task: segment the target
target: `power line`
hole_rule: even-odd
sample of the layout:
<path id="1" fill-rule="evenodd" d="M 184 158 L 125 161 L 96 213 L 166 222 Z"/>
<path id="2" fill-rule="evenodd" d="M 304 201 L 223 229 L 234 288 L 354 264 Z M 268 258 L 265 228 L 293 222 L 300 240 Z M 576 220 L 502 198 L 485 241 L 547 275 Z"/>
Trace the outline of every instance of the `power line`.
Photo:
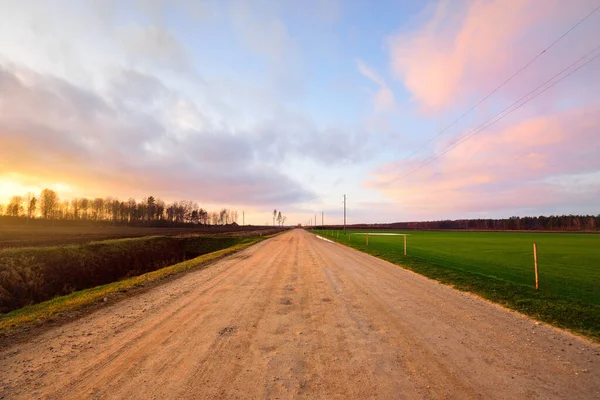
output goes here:
<path id="1" fill-rule="evenodd" d="M 467 133 L 464 137 L 449 145 L 440 152 L 433 155 L 424 160 L 422 163 L 397 179 L 400 180 L 440 157 L 493 124 L 520 108 L 536 97 L 540 95 L 550 88 L 574 73 L 600 56 L 600 54 L 593 57 L 567 74 L 551 84 L 535 95 L 528 99 L 527 98 L 537 91 L 587 57 L 591 54 L 600 49 L 600 45 L 595 48 L 573 63 L 515 102 L 510 105 L 506 108 Z M 522 104 L 517 104 L 526 99 Z"/>
<path id="2" fill-rule="evenodd" d="M 420 164 L 403 175 L 397 178 L 396 181 L 400 180 L 425 166 L 471 138 L 523 106 L 549 89 L 576 72 L 596 59 L 600 57 L 600 53 L 594 56 L 572 70 L 565 75 L 553 82 L 552 81 L 592 54 L 600 49 L 600 45 L 589 52 L 534 89 L 518 100 L 514 102 L 503 110 L 470 131 L 463 137 L 451 144 L 445 147 L 442 151 L 431 156 L 426 159 Z M 534 93 L 541 89 L 538 93 Z"/>
<path id="3" fill-rule="evenodd" d="M 484 102 L 510 81 L 533 63 L 551 48 L 559 42 L 592 15 L 600 9 L 600 4 L 599 4 L 585 16 L 549 45 L 532 59 L 524 65 L 507 79 L 489 93 L 450 124 L 428 140 L 421 146 L 407 157 L 402 160 L 405 161 L 411 158 L 422 150 L 435 139 L 459 122 L 472 111 Z"/>
<path id="4" fill-rule="evenodd" d="M 347 198 L 345 193 L 343 196 L 344 212 L 344 233 L 346 230 L 346 202 Z"/>

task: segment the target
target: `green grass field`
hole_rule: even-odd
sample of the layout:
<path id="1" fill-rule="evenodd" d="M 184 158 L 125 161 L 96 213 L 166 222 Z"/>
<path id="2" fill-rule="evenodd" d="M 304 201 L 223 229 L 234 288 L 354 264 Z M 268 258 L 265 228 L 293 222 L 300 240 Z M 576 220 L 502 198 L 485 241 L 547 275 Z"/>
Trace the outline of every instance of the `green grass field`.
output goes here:
<path id="1" fill-rule="evenodd" d="M 407 256 L 403 256 L 403 236 L 369 236 L 369 246 L 366 245 L 365 231 L 349 231 L 350 238 L 334 231 L 314 232 L 400 265 L 437 280 L 454 286 L 460 290 L 472 292 L 539 319 L 595 338 L 600 340 L 600 235 L 588 234 L 565 234 L 498 232 L 452 232 L 386 231 L 407 234 Z M 536 293 L 533 257 L 533 242 L 537 243 L 540 281 L 540 290 Z"/>

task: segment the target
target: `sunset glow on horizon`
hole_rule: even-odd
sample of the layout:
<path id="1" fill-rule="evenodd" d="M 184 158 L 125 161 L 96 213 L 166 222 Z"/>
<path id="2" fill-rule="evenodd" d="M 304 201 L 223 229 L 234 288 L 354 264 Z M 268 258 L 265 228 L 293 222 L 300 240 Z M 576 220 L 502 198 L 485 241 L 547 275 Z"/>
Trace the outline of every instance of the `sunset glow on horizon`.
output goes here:
<path id="1" fill-rule="evenodd" d="M 303 2 L 258 1 L 63 1 L 51 2 L 22 1 L 0 3 L 0 204 L 8 203 L 11 197 L 52 188 L 62 200 L 111 196 L 123 200 L 153 196 L 166 201 L 191 200 L 208 209 L 230 208 L 245 213 L 246 224 L 270 223 L 273 209 L 284 210 L 290 224 L 303 223 L 324 211 L 328 223 L 342 222 L 342 194 L 348 195 L 348 223 L 600 213 L 600 13 L 597 0 L 452 0 L 383 2 L 322 0 Z M 490 125 L 497 115 L 523 98 L 529 100 Z M 535 98 L 524 97 L 540 86 Z"/>

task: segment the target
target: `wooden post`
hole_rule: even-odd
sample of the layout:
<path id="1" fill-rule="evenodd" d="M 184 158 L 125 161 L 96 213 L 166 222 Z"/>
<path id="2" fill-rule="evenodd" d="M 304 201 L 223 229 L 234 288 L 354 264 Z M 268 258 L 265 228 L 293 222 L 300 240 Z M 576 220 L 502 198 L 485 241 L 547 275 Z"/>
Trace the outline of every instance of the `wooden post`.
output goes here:
<path id="1" fill-rule="evenodd" d="M 407 244 L 406 233 L 404 236 L 404 256 L 408 255 L 407 254 Z"/>
<path id="2" fill-rule="evenodd" d="M 368 232 L 366 235 L 366 244 L 368 247 Z"/>
<path id="3" fill-rule="evenodd" d="M 535 286 L 537 292 L 539 289 L 539 279 L 538 266 L 537 247 L 536 243 L 533 243 L 534 262 L 535 274 Z"/>

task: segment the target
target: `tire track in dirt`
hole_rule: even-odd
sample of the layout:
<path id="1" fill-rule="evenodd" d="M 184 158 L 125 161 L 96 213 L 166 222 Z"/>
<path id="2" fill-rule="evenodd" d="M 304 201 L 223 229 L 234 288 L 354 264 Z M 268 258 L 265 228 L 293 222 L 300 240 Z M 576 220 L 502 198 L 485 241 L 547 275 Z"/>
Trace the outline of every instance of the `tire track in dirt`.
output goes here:
<path id="1" fill-rule="evenodd" d="M 455 379 L 454 374 L 449 366 L 439 362 L 439 356 L 421 344 L 413 331 L 393 312 L 396 306 L 384 301 L 370 287 L 365 287 L 360 278 L 371 272 L 368 266 L 365 266 L 358 279 L 345 269 L 336 268 L 336 264 L 322 252 L 316 251 L 320 264 L 329 267 L 331 282 L 337 282 L 337 287 L 345 287 L 350 294 L 342 294 L 345 306 L 346 321 L 352 321 L 356 329 L 363 333 L 363 342 L 370 342 L 373 353 L 382 352 L 377 348 L 389 346 L 397 347 L 402 349 L 400 357 L 402 365 L 409 373 L 403 376 L 407 381 L 403 384 L 412 386 L 412 392 L 421 396 L 426 394 L 437 397 L 442 393 L 433 393 L 430 381 L 445 381 L 444 387 L 450 387 L 464 398 L 477 397 L 477 393 L 470 386 L 459 379 Z M 385 375 L 393 369 L 394 360 L 384 360 L 388 365 L 380 365 L 379 371 Z M 414 364 L 412 354 L 418 354 L 419 362 Z M 382 382 L 378 382 L 372 386 L 381 391 Z M 388 393 L 392 397 L 393 390 Z M 389 376 L 388 382 L 393 381 Z M 384 318 L 372 318 L 375 316 Z"/>
<path id="2" fill-rule="evenodd" d="M 146 358 L 151 355 L 157 340 L 163 346 L 174 338 L 188 336 L 195 327 L 185 330 L 179 330 L 176 334 L 170 327 L 168 334 L 164 326 L 172 323 L 174 319 L 178 319 L 178 324 L 183 327 L 189 327 L 190 323 L 195 317 L 196 313 L 201 311 L 207 307 L 207 302 L 198 302 L 198 299 L 206 296 L 234 274 L 238 273 L 233 267 L 237 264 L 234 261 L 227 263 L 225 272 L 207 281 L 203 288 L 192 296 L 186 296 L 191 290 L 182 293 L 183 301 L 170 308 L 168 313 L 158 314 L 158 318 L 154 319 L 151 323 L 145 325 L 141 332 L 136 332 L 132 335 L 122 337 L 119 341 L 119 346 L 100 361 L 95 360 L 92 365 L 78 376 L 79 384 L 65 387 L 56 394 L 60 397 L 66 398 L 70 392 L 77 393 L 81 386 L 81 382 L 85 382 L 88 378 L 93 376 L 99 382 L 107 381 L 110 386 L 114 378 L 109 375 L 116 370 L 120 374 L 127 376 L 129 372 L 139 370 L 139 364 L 143 364 Z M 160 365 L 156 372 L 163 373 L 182 359 L 175 354 L 175 359 L 171 358 Z M 111 363 L 111 368 L 103 374 L 99 373 Z M 137 359 L 137 363 L 131 364 L 130 359 Z M 246 276 L 242 284 L 250 279 L 250 276 Z M 189 305 L 194 305 L 193 309 L 189 309 Z M 125 327 L 120 331 L 126 331 Z M 183 314 L 183 318 L 178 317 Z M 120 383 L 117 378 L 116 382 Z"/>
<path id="3" fill-rule="evenodd" d="M 376 319 L 395 322 L 394 330 L 390 332 L 405 349 L 409 368 L 427 396 L 464 398 L 486 396 L 505 398 L 555 397 L 588 398 L 590 393 L 600 394 L 599 382 L 590 385 L 585 375 L 590 372 L 589 366 L 600 364 L 598 346 L 551 327 L 536 322 L 470 295 L 459 292 L 389 263 L 341 245 L 314 241 L 316 247 L 330 246 L 327 251 L 318 251 L 323 264 L 340 265 L 340 258 L 344 260 L 344 268 L 337 269 L 345 286 L 354 286 L 353 298 L 347 298 L 347 304 L 355 303 L 359 297 L 367 308 L 367 315 L 386 314 L 386 318 Z M 558 377 L 565 377 L 570 390 L 566 390 Z M 582 389 L 576 382 L 585 382 L 584 386 L 591 386 Z M 499 387 L 504 388 L 503 392 L 497 393 Z M 599 376 L 597 367 L 594 374 Z"/>

